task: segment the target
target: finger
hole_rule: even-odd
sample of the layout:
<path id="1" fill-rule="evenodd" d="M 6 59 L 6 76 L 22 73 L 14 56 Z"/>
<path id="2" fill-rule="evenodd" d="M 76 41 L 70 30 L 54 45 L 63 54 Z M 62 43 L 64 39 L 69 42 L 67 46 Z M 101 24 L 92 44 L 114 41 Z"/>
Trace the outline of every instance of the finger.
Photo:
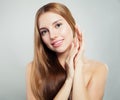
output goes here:
<path id="1" fill-rule="evenodd" d="M 71 67 L 71 65 L 74 66 L 74 59 L 78 51 L 76 47 L 75 47 L 73 43 L 69 54 L 69 55 L 66 60 L 66 64 L 67 62 Z"/>
<path id="2" fill-rule="evenodd" d="M 80 30 L 78 26 L 79 25 L 76 25 L 77 35 L 79 42 L 79 43 L 81 50 L 84 50 L 84 43 L 85 43 L 83 34 Z"/>
<path id="3" fill-rule="evenodd" d="M 83 58 L 84 56 L 85 45 L 84 41 L 81 41 L 81 43 L 79 43 L 80 49 L 79 47 L 78 52 L 75 59 L 75 62 L 77 62 Z"/>
<path id="4" fill-rule="evenodd" d="M 75 47 L 73 43 L 69 54 L 69 55 L 67 59 L 67 61 L 73 60 L 77 52 L 78 51 L 76 45 Z"/>
<path id="5" fill-rule="evenodd" d="M 78 25 L 74 26 L 76 27 L 76 31 L 79 41 L 81 41 L 82 33 L 80 30 L 79 26 Z"/>

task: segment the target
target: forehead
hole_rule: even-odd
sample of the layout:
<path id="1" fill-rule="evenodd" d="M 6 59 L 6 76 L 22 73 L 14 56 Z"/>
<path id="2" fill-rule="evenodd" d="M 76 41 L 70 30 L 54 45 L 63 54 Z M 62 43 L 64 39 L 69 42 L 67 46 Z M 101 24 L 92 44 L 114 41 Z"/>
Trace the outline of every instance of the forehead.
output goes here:
<path id="1" fill-rule="evenodd" d="M 39 17 L 38 21 L 39 27 L 43 27 L 44 25 L 44 27 L 50 25 L 56 21 L 60 19 L 63 21 L 65 21 L 65 20 L 61 15 L 51 12 L 47 12 L 43 14 Z"/>

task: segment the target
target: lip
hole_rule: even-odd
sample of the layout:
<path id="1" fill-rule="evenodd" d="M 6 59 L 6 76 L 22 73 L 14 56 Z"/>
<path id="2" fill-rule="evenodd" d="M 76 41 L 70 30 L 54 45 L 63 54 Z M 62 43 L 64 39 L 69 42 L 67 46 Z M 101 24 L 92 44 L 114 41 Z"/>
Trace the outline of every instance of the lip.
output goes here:
<path id="1" fill-rule="evenodd" d="M 56 48 L 62 45 L 63 41 L 63 39 L 59 39 L 61 40 L 56 40 L 51 42 L 51 45 Z"/>

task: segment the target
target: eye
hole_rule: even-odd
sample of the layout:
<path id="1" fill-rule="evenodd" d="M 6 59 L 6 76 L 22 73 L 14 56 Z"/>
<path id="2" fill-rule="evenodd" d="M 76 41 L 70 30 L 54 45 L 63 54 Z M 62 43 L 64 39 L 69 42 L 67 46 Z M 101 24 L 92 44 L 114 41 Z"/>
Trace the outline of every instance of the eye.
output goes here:
<path id="1" fill-rule="evenodd" d="M 55 26 L 55 28 L 59 28 L 62 24 L 63 23 L 57 23 Z"/>
<path id="2" fill-rule="evenodd" d="M 49 30 L 41 30 L 40 33 L 43 37 L 48 31 Z"/>

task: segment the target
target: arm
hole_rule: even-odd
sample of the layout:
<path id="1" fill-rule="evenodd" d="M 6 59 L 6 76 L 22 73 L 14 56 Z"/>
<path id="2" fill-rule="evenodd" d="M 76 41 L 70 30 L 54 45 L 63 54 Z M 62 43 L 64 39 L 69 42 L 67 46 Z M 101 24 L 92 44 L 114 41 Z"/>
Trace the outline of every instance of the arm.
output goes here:
<path id="1" fill-rule="evenodd" d="M 75 65 L 75 69 L 74 76 L 73 84 L 72 99 L 75 100 L 90 100 L 89 96 L 87 92 L 87 89 L 85 88 L 85 84 L 83 70 L 84 63 L 83 65 L 84 53 L 84 42 L 83 37 L 81 32 L 79 30 L 77 25 L 76 28 L 76 33 L 77 33 L 76 37 L 76 41 L 75 44 L 76 42 L 76 47 L 78 50 L 77 54 L 75 58 L 75 63 L 74 61 Z"/>
<path id="2" fill-rule="evenodd" d="M 70 54 L 66 60 L 66 64 L 65 67 L 67 72 L 67 76 L 66 80 L 64 84 L 60 90 L 55 97 L 54 100 L 68 100 L 68 98 L 70 94 L 73 82 L 74 74 L 74 62 L 73 61 L 76 54 L 76 50 L 78 49 L 74 49 L 74 45 L 72 45 L 71 49 Z"/>
<path id="3" fill-rule="evenodd" d="M 72 84 L 72 79 L 66 79 L 66 80 L 64 84 L 58 93 L 53 100 L 68 100 L 69 95 L 71 90 Z"/>
<path id="4" fill-rule="evenodd" d="M 84 64 L 82 60 L 83 60 L 83 59 L 84 43 L 83 38 L 81 42 L 81 34 L 79 30 L 78 31 L 78 27 L 77 29 L 78 35 L 77 33 L 78 38 L 77 45 L 79 45 L 80 46 L 80 50 L 79 48 L 78 51 L 77 55 L 75 59 L 75 68 L 74 77 L 73 84 L 72 99 L 75 100 L 102 100 L 104 94 L 104 90 L 105 86 L 107 73 L 107 69 L 106 65 L 99 63 L 95 63 L 91 66 L 89 66 L 93 68 L 94 66 L 94 71 L 91 72 L 90 70 L 91 74 L 92 72 L 92 76 L 90 80 L 88 85 L 86 87 L 85 84 L 85 80 L 84 76 L 85 78 L 84 74 L 86 73 L 83 72 L 84 66 Z M 82 42 L 82 43 L 82 45 L 79 43 Z"/>
<path id="5" fill-rule="evenodd" d="M 82 70 L 83 72 L 82 68 L 83 70 L 82 66 L 83 67 L 81 63 L 81 66 L 78 67 L 77 65 L 77 69 L 76 67 L 75 72 L 73 84 L 72 98 L 74 100 L 90 100 L 87 90 L 86 86 L 85 88 L 85 83 L 83 74 Z"/>
<path id="6" fill-rule="evenodd" d="M 27 100 L 36 100 L 32 92 L 30 83 L 30 79 L 31 67 L 32 67 L 31 64 L 31 63 L 27 65 L 26 78 L 26 88 L 27 96 Z"/>
<path id="7" fill-rule="evenodd" d="M 91 100 L 86 87 L 85 85 L 85 81 L 84 72 L 83 73 L 84 69 L 83 71 L 84 67 L 83 58 L 83 53 L 84 49 L 83 46 L 84 47 L 82 43 L 82 46 L 80 47 L 80 51 L 78 48 L 78 52 L 77 55 L 75 59 L 75 68 L 74 77 L 73 84 L 72 99 L 75 100 Z M 95 100 L 97 100 L 96 98 Z"/>

